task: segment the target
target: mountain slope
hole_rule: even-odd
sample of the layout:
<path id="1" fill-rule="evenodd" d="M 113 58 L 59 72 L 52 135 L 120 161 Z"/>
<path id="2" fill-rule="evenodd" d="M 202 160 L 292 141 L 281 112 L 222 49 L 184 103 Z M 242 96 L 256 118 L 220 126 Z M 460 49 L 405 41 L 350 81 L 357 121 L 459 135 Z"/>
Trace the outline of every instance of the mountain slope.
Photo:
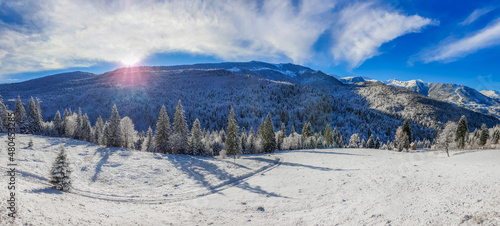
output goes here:
<path id="1" fill-rule="evenodd" d="M 463 85 L 442 83 L 426 83 L 421 80 L 399 81 L 395 79 L 392 79 L 384 83 L 392 86 L 404 88 L 416 92 L 434 99 L 455 104 L 455 105 L 467 108 L 477 112 L 493 115 L 500 118 L 500 99 L 496 99 L 485 95 L 479 91 Z"/>
<path id="2" fill-rule="evenodd" d="M 0 84 L 0 94 L 5 100 L 14 99 L 19 93 L 25 103 L 30 95 L 39 98 L 45 120 L 51 120 L 57 110 L 62 112 L 66 107 L 75 110 L 79 107 L 88 114 L 92 122 L 100 115 L 106 120 L 110 116 L 112 105 L 117 105 L 121 116 L 130 116 L 138 130 L 146 130 L 149 126 L 154 129 L 160 107 L 164 104 L 171 119 L 178 100 L 182 101 L 189 125 L 197 118 L 200 119 L 202 128 L 213 130 L 225 129 L 230 106 L 234 107 L 239 126 L 248 130 L 253 127 L 255 131 L 267 113 L 271 113 L 275 129 L 279 128 L 283 121 L 289 134 L 292 126 L 300 133 L 305 122 L 311 122 L 314 131 L 321 132 L 328 123 L 337 128 L 341 135 L 347 138 L 354 133 L 360 133 L 361 139 L 368 139 L 369 133 L 380 137 L 383 141 L 392 140 L 397 126 L 401 125 L 403 119 L 411 119 L 416 139 L 433 139 L 437 129 L 448 120 L 457 120 L 463 114 L 474 120 L 469 120 L 470 128 L 478 127 L 483 123 L 493 126 L 498 123 L 498 119 L 428 98 L 418 94 L 379 83 L 361 83 L 357 85 L 345 85 L 332 76 L 302 66 L 289 64 L 270 64 L 260 62 L 201 64 L 164 67 L 141 67 L 123 68 L 100 75 L 77 72 L 68 74 L 56 75 L 16 84 Z M 9 101 L 10 109 L 13 109 L 14 101 Z"/>

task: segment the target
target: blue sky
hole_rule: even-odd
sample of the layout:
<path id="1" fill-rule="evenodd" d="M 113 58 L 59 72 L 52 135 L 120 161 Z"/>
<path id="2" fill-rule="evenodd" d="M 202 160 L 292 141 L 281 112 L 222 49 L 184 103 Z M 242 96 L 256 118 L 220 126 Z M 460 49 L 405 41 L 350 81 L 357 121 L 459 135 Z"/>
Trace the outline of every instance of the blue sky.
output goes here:
<path id="1" fill-rule="evenodd" d="M 57 73 L 77 70 L 101 73 L 131 64 L 138 65 L 170 65 L 230 61 L 247 61 L 254 60 L 278 63 L 289 62 L 304 65 L 324 72 L 341 76 L 364 76 L 380 80 L 395 78 L 401 80 L 421 79 L 430 82 L 443 82 L 464 84 L 479 90 L 500 90 L 500 70 L 498 66 L 500 59 L 500 3 L 496 1 L 402 0 L 375 1 L 311 0 L 256 0 L 184 1 L 180 0 L 164 1 L 62 1 L 50 0 L 44 1 L 26 0 L 14 1 L 0 0 L 0 82 L 16 82 Z"/>

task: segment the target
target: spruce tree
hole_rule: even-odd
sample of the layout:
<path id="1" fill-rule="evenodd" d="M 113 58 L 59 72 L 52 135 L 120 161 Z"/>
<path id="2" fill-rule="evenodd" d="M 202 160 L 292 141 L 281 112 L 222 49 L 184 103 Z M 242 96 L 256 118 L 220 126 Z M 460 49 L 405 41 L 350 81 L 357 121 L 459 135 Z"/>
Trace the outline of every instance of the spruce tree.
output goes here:
<path id="1" fill-rule="evenodd" d="M 200 122 L 198 118 L 196 118 L 194 122 L 191 130 L 191 134 L 190 138 L 191 142 L 190 141 L 191 147 L 191 154 L 196 156 L 197 155 L 201 155 L 203 150 L 202 138 L 202 134 Z"/>
<path id="2" fill-rule="evenodd" d="M 236 156 L 236 155 L 241 154 L 239 138 L 239 128 L 237 122 L 234 118 L 235 114 L 234 113 L 233 107 L 231 106 L 227 124 L 227 131 L 225 144 L 226 150 L 226 155 L 233 155 L 235 162 Z"/>
<path id="3" fill-rule="evenodd" d="M 59 111 L 57 111 L 55 115 L 53 120 L 53 124 L 57 134 L 57 136 L 62 136 L 63 132 L 62 127 L 62 123 L 61 116 Z"/>
<path id="4" fill-rule="evenodd" d="M 462 149 L 465 147 L 466 137 L 468 133 L 468 129 L 467 120 L 465 115 L 462 115 L 459 121 L 455 135 L 457 143 L 459 148 Z"/>
<path id="5" fill-rule="evenodd" d="M 41 134 L 42 130 L 42 123 L 40 115 L 41 110 L 37 109 L 37 105 L 34 100 L 32 96 L 31 99 L 29 103 L 26 118 L 26 124 L 27 132 L 33 134 Z"/>
<path id="6" fill-rule="evenodd" d="M 112 114 L 106 128 L 106 140 L 107 146 L 114 147 L 121 147 L 121 135 L 120 124 L 121 118 L 118 112 L 116 105 L 114 105 L 112 110 Z"/>
<path id="7" fill-rule="evenodd" d="M 171 141 L 171 130 L 170 121 L 168 115 L 166 111 L 165 106 L 162 106 L 161 110 L 160 110 L 158 119 L 156 125 L 156 130 L 154 138 L 154 144 L 154 149 L 158 152 L 165 154 L 169 153 L 172 154 Z M 148 131 L 148 137 L 149 135 L 149 129 Z M 153 147 L 147 147 L 149 148 L 153 148 Z"/>
<path id="8" fill-rule="evenodd" d="M 3 100 L 0 94 L 0 133 L 5 132 L 7 132 L 7 126 L 9 122 L 7 121 L 8 119 L 8 111 L 7 107 L 3 102 Z"/>
<path id="9" fill-rule="evenodd" d="M 78 108 L 78 112 L 76 122 L 76 127 L 73 136 L 74 139 L 83 140 L 83 122 L 84 120 L 82 114 L 81 108 Z"/>
<path id="10" fill-rule="evenodd" d="M 481 128 L 481 131 L 479 141 L 479 145 L 482 146 L 486 145 L 487 141 L 487 140 L 489 137 L 488 129 L 486 125 L 487 124 L 483 124 Z"/>
<path id="11" fill-rule="evenodd" d="M 381 143 L 379 137 L 377 137 L 376 140 L 375 145 L 375 149 L 380 149 L 381 145 Z"/>
<path id="12" fill-rule="evenodd" d="M 147 135 L 144 142 L 142 146 L 142 151 L 147 152 L 154 152 L 154 148 L 153 139 L 152 131 L 151 127 L 149 127 L 147 133 Z"/>
<path id="13" fill-rule="evenodd" d="M 491 143 L 494 144 L 498 144 L 500 140 L 500 131 L 498 129 L 498 128 L 494 130 L 492 139 Z"/>
<path id="14" fill-rule="evenodd" d="M 65 136 L 69 138 L 72 135 L 68 126 L 69 116 L 70 118 L 71 114 L 68 110 L 69 109 L 65 109 L 65 111 L 63 115 L 62 122 L 62 126 L 63 136 Z"/>
<path id="15" fill-rule="evenodd" d="M 188 149 L 188 141 L 189 131 L 184 112 L 183 108 L 181 104 L 181 100 L 179 100 L 174 116 L 174 121 L 172 126 L 173 130 L 172 137 L 174 152 L 176 154 L 186 154 L 186 153 Z"/>
<path id="16" fill-rule="evenodd" d="M 91 124 L 87 115 L 86 113 L 82 118 L 82 124 L 81 131 L 80 140 L 89 142 L 90 140 L 91 142 L 92 133 L 92 129 Z"/>
<path id="17" fill-rule="evenodd" d="M 16 131 L 20 133 L 24 133 L 26 132 L 25 130 L 26 112 L 24 107 L 22 103 L 19 95 L 18 95 L 15 106 L 15 117 Z"/>
<path id="18" fill-rule="evenodd" d="M 61 145 L 59 149 L 60 151 L 55 161 L 51 170 L 51 178 L 49 182 L 52 184 L 52 188 L 55 189 L 65 191 L 69 191 L 71 187 L 71 183 L 70 176 L 71 171 L 69 167 L 69 163 L 65 151 L 64 147 Z"/>
<path id="19" fill-rule="evenodd" d="M 408 140 L 403 142 L 406 144 L 408 145 L 403 146 L 407 149 L 409 149 L 409 146 L 412 141 L 412 133 L 411 128 L 409 122 L 409 120 L 405 120 L 403 126 L 403 133 L 407 135 Z"/>
<path id="20" fill-rule="evenodd" d="M 333 143 L 331 128 L 329 124 L 327 124 L 324 131 L 324 136 L 323 134 L 326 144 L 327 147 L 332 147 Z"/>
<path id="21" fill-rule="evenodd" d="M 94 130 L 94 143 L 99 145 L 103 145 L 105 144 L 104 137 L 104 123 L 101 116 L 99 116 L 96 121 L 96 122 Z"/>
<path id="22" fill-rule="evenodd" d="M 367 143 L 367 147 L 371 149 L 375 148 L 375 143 L 374 138 L 372 133 L 369 138 Z"/>
<path id="23" fill-rule="evenodd" d="M 264 123 L 264 127 L 261 129 L 263 130 L 262 135 L 262 143 L 264 150 L 264 152 L 269 153 L 273 152 L 276 148 L 276 142 L 273 125 L 270 114 L 269 112 L 267 115 L 266 121 Z"/>

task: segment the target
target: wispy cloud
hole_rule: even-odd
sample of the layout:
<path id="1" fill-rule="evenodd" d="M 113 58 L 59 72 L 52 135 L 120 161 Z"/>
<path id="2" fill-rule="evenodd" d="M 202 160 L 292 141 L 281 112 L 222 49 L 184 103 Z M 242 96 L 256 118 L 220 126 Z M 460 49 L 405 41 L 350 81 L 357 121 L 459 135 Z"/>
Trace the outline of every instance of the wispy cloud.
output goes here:
<path id="1" fill-rule="evenodd" d="M 424 62 L 427 63 L 436 61 L 445 63 L 455 61 L 468 55 L 476 52 L 483 49 L 495 46 L 500 45 L 500 20 L 496 20 L 486 27 L 476 32 L 472 35 L 456 40 L 451 40 L 451 38 L 434 48 L 425 50 L 419 54 L 419 58 Z"/>
<path id="2" fill-rule="evenodd" d="M 3 2 L 23 16 L 24 25 L 1 24 L 0 29 L 0 74 L 7 74 L 32 71 L 51 70 L 72 67 L 87 67 L 103 61 L 108 62 L 118 62 L 133 58 L 144 58 L 156 53 L 182 52 L 215 56 L 227 60 L 243 60 L 258 59 L 277 60 L 290 59 L 297 63 L 302 63 L 311 59 L 315 55 L 311 47 L 326 30 L 335 30 L 332 51 L 335 61 L 347 61 L 353 67 L 359 66 L 363 61 L 378 54 L 378 49 L 382 44 L 407 33 L 419 31 L 423 26 L 431 24 L 431 20 L 417 16 L 407 16 L 374 4 L 365 4 L 359 3 L 340 9 L 336 1 L 307 0 L 297 4 L 284 0 L 255 1 L 235 0 L 205 1 L 198 0 L 190 1 L 175 0 L 167 1 L 62 1 L 50 0 L 46 1 L 22 0 L 21 1 Z"/>
<path id="3" fill-rule="evenodd" d="M 417 15 L 410 16 L 406 16 L 396 12 L 391 12 L 385 9 L 378 7 L 371 3 L 358 3 L 346 8 L 341 12 L 339 22 L 339 29 L 334 29 L 333 34 L 337 40 L 336 44 L 333 46 L 332 51 L 334 58 L 337 62 L 342 61 L 347 61 L 353 67 L 357 67 L 362 64 L 365 60 L 380 54 L 379 49 L 381 45 L 407 33 L 418 32 L 425 26 L 433 24 L 437 24 L 437 22 L 430 19 L 421 17 Z"/>
<path id="4" fill-rule="evenodd" d="M 464 25 L 468 25 L 472 23 L 482 16 L 492 11 L 495 8 L 480 8 L 482 9 L 477 9 L 472 12 L 465 20 L 459 23 L 459 25 L 466 26 Z"/>

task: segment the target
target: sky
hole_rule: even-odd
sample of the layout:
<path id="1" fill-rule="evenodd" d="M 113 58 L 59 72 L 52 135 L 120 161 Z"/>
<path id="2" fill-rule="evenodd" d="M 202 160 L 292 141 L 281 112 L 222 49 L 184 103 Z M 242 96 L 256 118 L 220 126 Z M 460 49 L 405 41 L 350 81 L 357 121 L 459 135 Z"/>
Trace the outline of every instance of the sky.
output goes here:
<path id="1" fill-rule="evenodd" d="M 85 71 L 98 74 L 126 66 L 170 65 L 254 60 L 275 63 L 295 63 L 343 77 L 352 76 L 363 76 L 383 81 L 394 78 L 401 80 L 421 79 L 428 82 L 442 82 L 463 84 L 479 90 L 500 90 L 500 1 L 418 0 L 361 0 L 357 1 L 337 0 L 188 0 L 100 1 L 20 0 L 16 1 L 0 0 L 0 83 L 17 82 L 68 71 Z"/>

